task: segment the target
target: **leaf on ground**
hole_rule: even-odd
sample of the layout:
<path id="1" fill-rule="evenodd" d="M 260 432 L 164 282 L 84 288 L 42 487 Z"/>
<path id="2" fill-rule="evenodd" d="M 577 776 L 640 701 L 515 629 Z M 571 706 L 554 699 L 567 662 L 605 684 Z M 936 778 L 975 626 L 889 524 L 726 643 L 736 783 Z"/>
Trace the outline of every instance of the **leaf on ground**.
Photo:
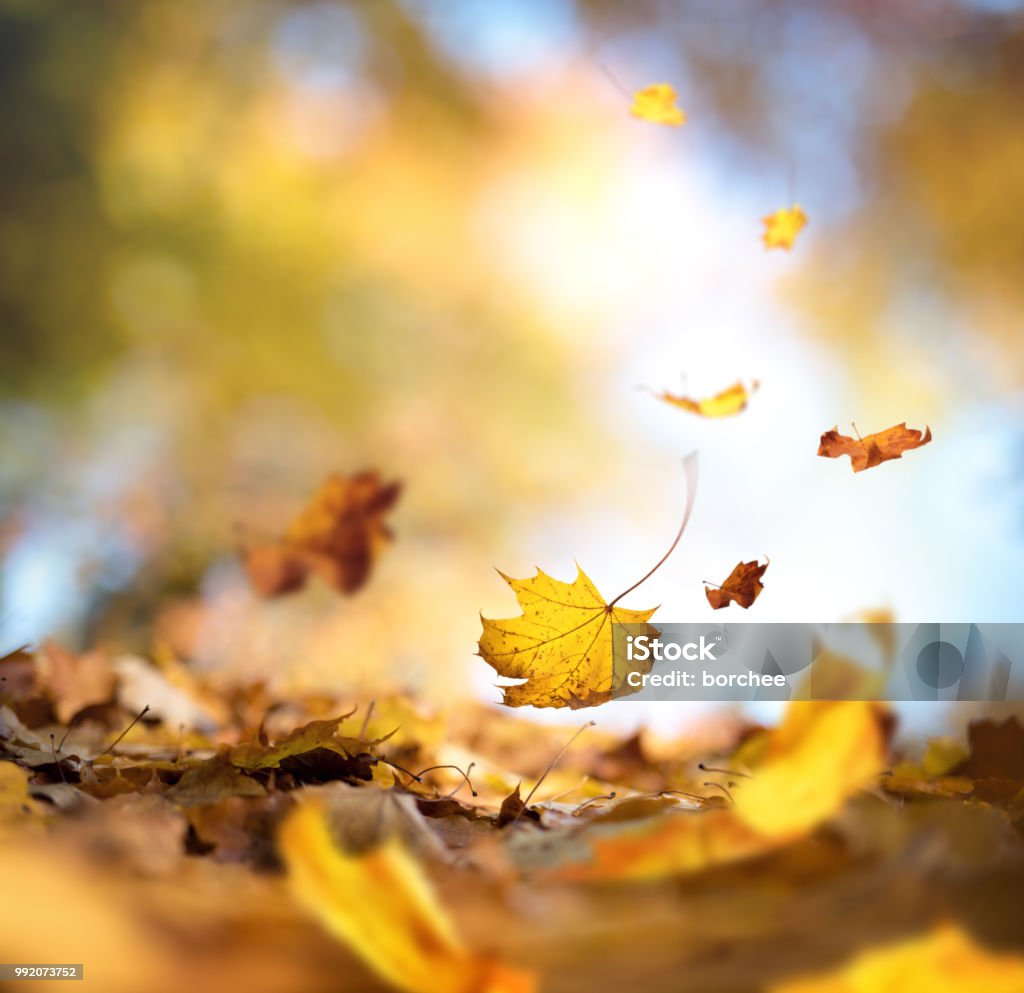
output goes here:
<path id="1" fill-rule="evenodd" d="M 523 615 L 495 621 L 481 616 L 483 630 L 477 653 L 503 677 L 522 680 L 518 685 L 501 687 L 505 706 L 570 707 L 574 709 L 599 705 L 631 691 L 625 680 L 630 671 L 649 672 L 653 663 L 626 662 L 625 640 L 615 625 L 634 625 L 633 633 L 656 637 L 659 630 L 646 623 L 658 608 L 638 611 L 617 607 L 618 600 L 637 587 L 663 563 L 681 538 L 691 513 L 696 490 L 697 470 L 696 459 L 692 456 L 684 461 L 687 483 L 687 502 L 681 526 L 667 554 L 642 580 L 608 603 L 580 567 L 574 583 L 564 583 L 538 570 L 533 578 L 519 580 L 499 573 L 515 593 Z"/>
<path id="2" fill-rule="evenodd" d="M 30 798 L 27 771 L 14 763 L 0 760 L 0 826 L 29 820 L 40 815 L 39 806 Z"/>
<path id="3" fill-rule="evenodd" d="M 322 803 L 303 803 L 283 824 L 278 840 L 293 895 L 331 934 L 343 942 L 385 981 L 408 993 L 528 993 L 536 988 L 533 974 L 514 970 L 490 958 L 473 954 L 463 945 L 418 862 L 396 838 L 368 852 L 352 855 L 335 846 Z"/>
<path id="4" fill-rule="evenodd" d="M 735 786 L 733 814 L 762 835 L 791 837 L 806 833 L 838 810 L 847 797 L 876 780 L 886 763 L 888 729 L 884 710 L 877 704 L 863 701 L 809 702 L 795 702 L 788 707 L 782 723 L 764 736 L 763 745 L 749 765 L 752 775 Z"/>
<path id="5" fill-rule="evenodd" d="M 526 805 L 520 794 L 520 784 L 517 784 L 513 792 L 502 801 L 497 818 L 497 826 L 500 828 L 516 821 L 527 812 Z M 537 815 L 533 815 L 535 820 L 539 819 Z"/>
<path id="6" fill-rule="evenodd" d="M 759 387 L 759 382 L 755 379 L 748 388 L 740 380 L 716 394 L 702 399 L 697 399 L 665 391 L 652 394 L 658 399 L 692 413 L 708 418 L 719 418 L 737 415 L 746 408 L 750 397 Z"/>
<path id="7" fill-rule="evenodd" d="M 901 458 L 904 452 L 926 445 L 932 441 L 930 429 L 926 427 L 924 432 L 914 429 L 908 429 L 905 422 L 880 432 L 857 438 L 842 435 L 834 428 L 822 434 L 817 455 L 835 459 L 848 454 L 854 472 L 860 472 L 891 460 Z"/>
<path id="8" fill-rule="evenodd" d="M 296 729 L 275 744 L 244 743 L 233 747 L 228 754 L 232 765 L 247 772 L 275 769 L 288 773 L 303 781 L 309 780 L 324 781 L 339 779 L 369 781 L 373 778 L 373 768 L 379 760 L 372 752 L 372 748 L 387 740 L 390 735 L 371 740 L 342 736 L 337 733 L 340 724 L 349 714 L 332 719 L 312 721 Z"/>
<path id="9" fill-rule="evenodd" d="M 697 872 L 770 852 L 805 835 L 838 812 L 849 797 L 874 780 L 885 761 L 885 732 L 878 707 L 862 702 L 816 703 L 791 703 L 782 725 L 756 742 L 749 743 L 740 751 L 755 752 L 750 778 L 733 785 L 734 804 L 726 808 L 654 817 L 625 825 L 593 825 L 572 839 L 574 853 L 582 842 L 588 842 L 586 855 L 553 869 L 554 877 L 565 880 L 640 879 Z"/>
<path id="10" fill-rule="evenodd" d="M 977 990 L 989 993 L 1020 993 L 1024 988 L 1024 958 L 1017 954 L 1007 954 L 990 951 L 976 943 L 972 937 L 955 924 L 946 923 L 925 935 L 867 950 L 833 971 L 805 978 L 799 978 L 773 985 L 770 993 L 972 993 Z"/>
<path id="11" fill-rule="evenodd" d="M 289 527 L 280 541 L 245 551 L 244 561 L 251 585 L 256 592 L 268 598 L 300 590 L 313 573 L 341 593 L 352 594 L 365 584 L 375 561 L 394 537 L 384 519 L 396 503 L 401 491 L 400 482 L 383 483 L 377 472 L 365 471 L 350 477 L 333 474 L 325 481 Z"/>
<path id="12" fill-rule="evenodd" d="M 633 116 L 646 121 L 669 126 L 682 126 L 686 121 L 686 114 L 677 106 L 677 95 L 673 85 L 666 83 L 656 83 L 635 92 L 630 112 Z"/>
<path id="13" fill-rule="evenodd" d="M 792 249 L 797 236 L 807 223 L 807 215 L 799 205 L 795 204 L 789 208 L 782 208 L 763 218 L 764 230 L 762 237 L 764 245 L 768 249 L 779 248 L 787 250 Z"/>
<path id="14" fill-rule="evenodd" d="M 62 723 L 69 723 L 80 711 L 89 706 L 108 703 L 114 698 L 115 686 L 115 674 L 105 653 L 95 650 L 80 655 L 76 655 L 54 641 L 47 641 L 42 646 L 39 654 L 46 673 L 50 691 L 53 695 L 56 715 Z"/>
<path id="15" fill-rule="evenodd" d="M 167 797 L 180 806 L 189 806 L 220 801 L 232 796 L 261 797 L 266 796 L 266 790 L 259 782 L 247 775 L 231 761 L 229 751 L 225 748 L 215 756 L 186 771 L 177 784 L 168 790 Z"/>
<path id="16" fill-rule="evenodd" d="M 706 587 L 705 592 L 708 602 L 716 610 L 729 606 L 733 601 L 746 610 L 751 606 L 764 588 L 761 580 L 768 566 L 768 560 L 763 566 L 758 564 L 757 559 L 747 563 L 741 562 L 737 564 L 721 586 L 716 588 Z"/>

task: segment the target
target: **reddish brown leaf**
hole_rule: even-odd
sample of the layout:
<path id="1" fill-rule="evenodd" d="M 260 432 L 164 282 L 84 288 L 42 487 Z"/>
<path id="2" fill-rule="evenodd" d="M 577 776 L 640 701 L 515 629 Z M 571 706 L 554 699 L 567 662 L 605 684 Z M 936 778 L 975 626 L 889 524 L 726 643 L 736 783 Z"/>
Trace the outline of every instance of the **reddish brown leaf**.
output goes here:
<path id="1" fill-rule="evenodd" d="M 926 427 L 924 433 L 915 429 L 908 429 L 905 422 L 883 431 L 860 438 L 853 438 L 839 434 L 838 429 L 834 428 L 821 436 L 818 452 L 819 456 L 833 458 L 849 455 L 854 472 L 859 472 L 893 459 L 901 458 L 904 452 L 930 443 L 932 439 L 930 428 Z"/>
<path id="2" fill-rule="evenodd" d="M 734 602 L 745 609 L 750 607 L 763 589 L 761 579 L 770 563 L 759 565 L 756 559 L 747 563 L 739 562 L 719 588 L 712 588 L 710 583 L 705 590 L 706 596 L 713 609 L 721 609 Z"/>
<path id="3" fill-rule="evenodd" d="M 250 582 L 257 593 L 268 597 L 279 596 L 301 589 L 312 573 L 342 593 L 352 594 L 364 585 L 374 562 L 393 536 L 383 519 L 399 498 L 401 486 L 398 482 L 382 483 L 378 472 L 366 471 L 347 478 L 334 474 L 325 481 L 307 505 L 293 521 L 282 539 L 272 544 L 245 550 L 245 566 Z"/>

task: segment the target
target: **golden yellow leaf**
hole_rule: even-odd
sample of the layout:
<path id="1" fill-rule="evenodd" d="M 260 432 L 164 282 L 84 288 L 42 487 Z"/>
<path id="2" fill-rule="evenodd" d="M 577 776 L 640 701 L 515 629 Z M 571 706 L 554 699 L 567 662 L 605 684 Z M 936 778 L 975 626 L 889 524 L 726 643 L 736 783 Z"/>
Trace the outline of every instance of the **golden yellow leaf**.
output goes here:
<path id="1" fill-rule="evenodd" d="M 795 204 L 789 208 L 782 208 L 763 218 L 765 229 L 762 236 L 765 247 L 769 249 L 776 248 L 791 249 L 799 232 L 805 227 L 808 221 L 806 214 L 799 205 Z"/>
<path id="2" fill-rule="evenodd" d="M 641 625 L 648 621 L 657 608 L 638 611 L 624 609 L 608 604 L 581 568 L 575 581 L 570 584 L 555 579 L 539 570 L 533 578 L 518 580 L 501 574 L 515 593 L 523 614 L 519 617 L 501 620 L 482 619 L 483 629 L 478 652 L 501 676 L 526 680 L 518 685 L 502 687 L 505 706 L 571 707 L 578 708 L 605 703 L 624 687 L 626 668 L 624 645 L 615 644 L 613 624 Z M 657 629 L 645 624 L 644 633 L 656 637 Z"/>
<path id="3" fill-rule="evenodd" d="M 1016 954 L 1003 954 L 992 952 L 980 946 L 957 925 L 944 924 L 925 935 L 867 950 L 834 971 L 815 976 L 787 981 L 771 986 L 772 993 L 977 993 L 1022 993 L 1024 989 L 1024 959 Z"/>
<path id="4" fill-rule="evenodd" d="M 519 580 L 498 572 L 513 590 L 523 612 L 519 617 L 497 620 L 480 617 L 483 629 L 477 652 L 501 676 L 524 681 L 516 685 L 502 687 L 505 706 L 567 707 L 576 708 L 595 706 L 632 691 L 625 682 L 629 672 L 649 672 L 653 662 L 627 661 L 625 639 L 616 625 L 634 625 L 631 634 L 655 637 L 659 630 L 646 623 L 658 608 L 637 611 L 616 607 L 617 602 L 651 576 L 666 560 L 681 539 L 691 514 L 696 491 L 697 463 L 695 454 L 684 459 L 687 488 L 687 502 L 680 527 L 667 553 L 642 579 L 608 603 L 580 567 L 574 583 L 557 580 L 538 569 L 535 577 Z"/>
<path id="5" fill-rule="evenodd" d="M 530 993 L 536 986 L 533 974 L 509 968 L 492 958 L 473 954 L 463 946 L 421 867 L 396 838 L 361 855 L 345 853 L 333 843 L 322 803 L 311 802 L 300 805 L 283 823 L 278 840 L 294 898 L 383 979 L 406 993 Z"/>
<path id="6" fill-rule="evenodd" d="M 635 93 L 630 111 L 633 116 L 650 122 L 671 126 L 682 126 L 686 121 L 686 115 L 677 105 L 677 96 L 674 87 L 666 82 L 649 85 Z"/>
<path id="7" fill-rule="evenodd" d="M 759 382 L 754 379 L 749 388 L 739 381 L 711 397 L 696 399 L 687 396 L 674 394 L 668 391 L 654 394 L 658 399 L 700 416 L 711 418 L 719 418 L 737 415 L 746 408 L 749 398 L 759 387 Z"/>
<path id="8" fill-rule="evenodd" d="M 596 836 L 590 843 L 590 859 L 559 868 L 553 875 L 564 880 L 640 879 L 695 872 L 767 853 L 807 834 L 837 812 L 851 795 L 871 782 L 884 765 L 887 750 L 880 709 L 872 703 L 846 701 L 837 703 L 799 702 L 790 705 L 781 726 L 745 744 L 729 765 L 749 764 L 752 777 L 733 787 L 734 803 L 731 807 L 659 818 Z"/>

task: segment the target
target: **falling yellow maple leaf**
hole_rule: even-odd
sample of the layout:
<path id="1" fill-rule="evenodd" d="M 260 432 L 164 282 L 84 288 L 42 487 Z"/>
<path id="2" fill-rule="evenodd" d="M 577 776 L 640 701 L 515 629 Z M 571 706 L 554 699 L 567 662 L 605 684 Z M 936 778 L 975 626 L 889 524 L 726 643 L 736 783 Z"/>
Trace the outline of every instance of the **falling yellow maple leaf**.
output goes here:
<path id="1" fill-rule="evenodd" d="M 865 951 L 834 971 L 815 976 L 787 981 L 771 986 L 771 993 L 974 993 L 982 990 L 986 993 L 1021 993 L 1024 989 L 1024 959 L 1016 954 L 998 954 L 981 947 L 962 929 L 952 924 L 942 924 L 928 934 Z"/>
<path id="2" fill-rule="evenodd" d="M 287 867 L 291 890 L 297 901 L 312 913 L 333 935 L 345 943 L 382 978 L 406 993 L 532 993 L 536 986 L 532 973 L 511 969 L 493 958 L 473 954 L 465 948 L 418 862 L 396 838 L 361 854 L 345 853 L 334 844 L 322 802 L 308 802 L 300 805 L 283 823 L 279 837 L 280 850 Z"/>
<path id="3" fill-rule="evenodd" d="M 649 85 L 635 93 L 630 111 L 633 116 L 650 122 L 671 126 L 682 126 L 686 121 L 686 115 L 677 105 L 677 96 L 674 87 L 666 82 Z"/>
<path id="4" fill-rule="evenodd" d="M 795 204 L 789 208 L 782 208 L 763 218 L 765 229 L 762 236 L 765 247 L 769 249 L 776 248 L 791 249 L 799 232 L 805 227 L 808 221 L 806 214 L 799 205 Z"/>
<path id="5" fill-rule="evenodd" d="M 781 726 L 744 744 L 730 764 L 748 766 L 751 775 L 733 787 L 734 802 L 730 807 L 638 822 L 611 833 L 601 833 L 590 842 L 588 859 L 555 869 L 553 875 L 562 880 L 606 880 L 641 879 L 696 872 L 770 852 L 806 834 L 837 812 L 849 796 L 873 781 L 885 763 L 886 744 L 881 711 L 876 704 L 857 701 L 833 703 L 803 702 L 791 704 Z"/>
<path id="6" fill-rule="evenodd" d="M 719 418 L 737 415 L 746 408 L 749 398 L 759 387 L 759 382 L 754 379 L 749 388 L 739 381 L 711 397 L 697 399 L 665 391 L 653 394 L 658 399 L 692 413 L 709 418 Z"/>
<path id="7" fill-rule="evenodd" d="M 652 663 L 626 662 L 625 641 L 617 625 L 643 626 L 629 632 L 655 637 L 659 631 L 646 623 L 658 608 L 636 611 L 615 606 L 619 600 L 649 577 L 665 561 L 681 537 L 691 513 L 696 489 L 697 467 L 694 455 L 684 461 L 687 480 L 687 503 L 681 527 L 667 553 L 645 577 L 608 603 L 580 567 L 574 583 L 559 581 L 539 570 L 533 578 L 519 580 L 499 572 L 515 593 L 523 615 L 495 621 L 481 616 L 483 631 L 479 643 L 479 655 L 503 677 L 524 680 L 517 685 L 501 687 L 505 706 L 565 707 L 578 708 L 599 705 L 626 691 L 626 677 L 630 671 L 649 672 Z"/>

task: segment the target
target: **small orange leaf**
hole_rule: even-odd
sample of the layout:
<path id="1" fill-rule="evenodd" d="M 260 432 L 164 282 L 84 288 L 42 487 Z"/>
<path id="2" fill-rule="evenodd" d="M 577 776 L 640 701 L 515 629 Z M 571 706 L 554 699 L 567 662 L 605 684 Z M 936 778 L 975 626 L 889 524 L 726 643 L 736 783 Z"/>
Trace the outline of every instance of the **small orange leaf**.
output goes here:
<path id="1" fill-rule="evenodd" d="M 792 248 L 799 233 L 806 225 L 808 221 L 806 214 L 799 205 L 795 204 L 789 208 L 782 208 L 763 218 L 765 229 L 762 236 L 765 247 L 769 249 L 776 248 L 782 248 L 788 250 Z"/>
<path id="2" fill-rule="evenodd" d="M 768 560 L 763 566 L 758 564 L 757 559 L 746 563 L 741 562 L 735 567 L 721 586 L 715 589 L 705 588 L 706 597 L 713 609 L 721 609 L 734 602 L 745 609 L 750 607 L 763 589 L 761 578 L 769 565 Z"/>
<path id="3" fill-rule="evenodd" d="M 677 105 L 677 96 L 674 87 L 666 82 L 647 86 L 635 93 L 630 111 L 633 116 L 650 122 L 671 126 L 682 126 L 686 121 L 686 115 Z"/>
<path id="4" fill-rule="evenodd" d="M 708 418 L 719 418 L 737 415 L 746 408 L 749 398 L 759 387 L 759 382 L 754 379 L 749 388 L 739 381 L 711 397 L 697 399 L 665 391 L 659 394 L 654 394 L 656 398 L 690 412 Z"/>
<path id="5" fill-rule="evenodd" d="M 312 572 L 342 593 L 352 594 L 364 585 L 374 562 L 393 536 L 383 519 L 399 498 L 402 484 L 395 482 L 383 484 L 377 472 L 365 471 L 348 478 L 333 473 L 320 487 L 307 505 L 293 521 L 280 541 L 245 551 L 245 566 L 251 584 L 258 594 L 269 597 L 279 596 L 302 588 Z"/>
<path id="6" fill-rule="evenodd" d="M 907 428 L 905 422 L 880 432 L 861 438 L 855 438 L 840 435 L 836 427 L 822 434 L 817 455 L 833 459 L 849 454 L 854 472 L 859 472 L 893 459 L 899 459 L 904 452 L 930 443 L 932 439 L 930 428 L 926 427 L 924 432 Z"/>

